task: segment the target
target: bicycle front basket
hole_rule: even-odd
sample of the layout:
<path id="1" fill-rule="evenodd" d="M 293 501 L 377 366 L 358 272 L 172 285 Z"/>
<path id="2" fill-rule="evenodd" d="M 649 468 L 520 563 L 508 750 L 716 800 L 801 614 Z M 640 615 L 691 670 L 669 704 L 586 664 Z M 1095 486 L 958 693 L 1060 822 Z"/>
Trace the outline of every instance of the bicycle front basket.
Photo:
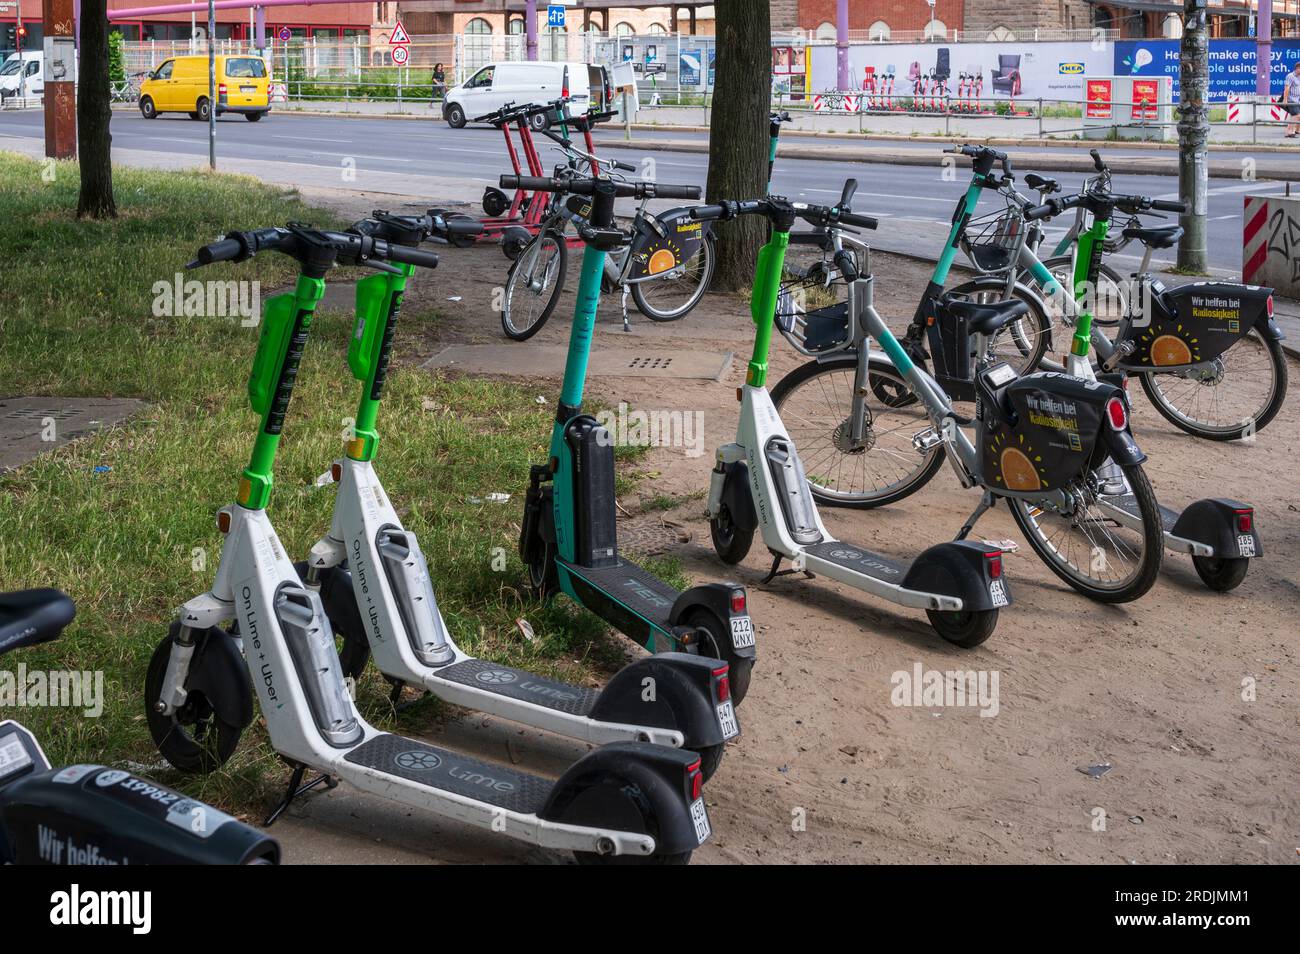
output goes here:
<path id="1" fill-rule="evenodd" d="M 1027 229 L 1019 208 L 1008 204 L 1004 209 L 971 219 L 961 237 L 962 248 L 975 266 L 980 272 L 993 273 L 1004 271 L 1013 265 L 1025 240 Z"/>

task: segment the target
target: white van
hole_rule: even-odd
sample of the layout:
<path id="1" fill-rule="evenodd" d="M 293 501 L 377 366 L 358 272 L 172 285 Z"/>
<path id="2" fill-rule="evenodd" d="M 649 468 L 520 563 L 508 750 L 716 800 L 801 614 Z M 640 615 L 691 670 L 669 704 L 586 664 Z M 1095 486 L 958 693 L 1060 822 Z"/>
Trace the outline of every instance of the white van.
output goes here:
<path id="1" fill-rule="evenodd" d="M 512 102 L 517 105 L 546 103 L 562 96 L 567 75 L 571 113 L 578 114 L 605 108 L 611 93 L 607 71 L 602 65 L 571 62 L 524 61 L 491 63 L 479 69 L 463 83 L 448 90 L 442 105 L 442 115 L 452 128 L 461 128 L 478 117 L 491 113 Z M 539 130 L 549 124 L 546 116 L 537 116 L 532 120 Z"/>
<path id="2" fill-rule="evenodd" d="M 43 97 L 43 51 L 34 50 L 21 53 L 12 53 L 0 68 L 0 100 L 21 95 L 26 99 Z"/>

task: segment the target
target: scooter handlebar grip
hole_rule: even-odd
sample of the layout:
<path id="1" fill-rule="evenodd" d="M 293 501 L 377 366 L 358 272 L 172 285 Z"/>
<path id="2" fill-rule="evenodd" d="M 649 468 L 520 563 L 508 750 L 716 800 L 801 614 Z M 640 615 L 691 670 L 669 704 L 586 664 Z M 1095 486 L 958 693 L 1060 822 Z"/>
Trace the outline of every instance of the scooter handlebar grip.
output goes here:
<path id="1" fill-rule="evenodd" d="M 698 200 L 702 195 L 702 189 L 698 186 L 664 185 L 656 184 L 654 188 L 655 196 L 660 198 L 694 200 Z"/>
<path id="2" fill-rule="evenodd" d="M 426 268 L 436 268 L 440 259 L 437 254 L 423 249 L 399 245 L 389 245 L 387 257 L 390 261 Z"/>
<path id="3" fill-rule="evenodd" d="M 245 244 L 241 239 L 227 237 L 198 249 L 196 258 L 203 265 L 208 265 L 219 262 L 233 260 L 244 254 Z"/>
<path id="4" fill-rule="evenodd" d="M 701 220 L 713 220 L 720 219 L 726 216 L 728 209 L 722 205 L 703 205 L 694 207 L 690 211 L 690 215 L 692 219 Z"/>
<path id="5" fill-rule="evenodd" d="M 530 192 L 540 191 L 551 192 L 561 191 L 555 180 L 549 177 L 522 176 L 512 175 L 502 175 L 499 180 L 500 188 L 505 189 L 519 189 Z"/>
<path id="6" fill-rule="evenodd" d="M 638 167 L 634 164 L 619 160 L 615 160 L 613 164 L 614 168 L 624 171 L 633 172 L 638 172 Z"/>
<path id="7" fill-rule="evenodd" d="M 480 235 L 483 231 L 483 225 L 479 222 L 472 219 L 465 218 L 463 219 L 455 219 L 445 220 L 444 225 L 444 230 L 447 234 L 460 235 Z"/>
<path id="8" fill-rule="evenodd" d="M 838 220 L 841 224 L 873 230 L 878 228 L 878 219 L 874 217 L 855 213 L 842 213 Z"/>

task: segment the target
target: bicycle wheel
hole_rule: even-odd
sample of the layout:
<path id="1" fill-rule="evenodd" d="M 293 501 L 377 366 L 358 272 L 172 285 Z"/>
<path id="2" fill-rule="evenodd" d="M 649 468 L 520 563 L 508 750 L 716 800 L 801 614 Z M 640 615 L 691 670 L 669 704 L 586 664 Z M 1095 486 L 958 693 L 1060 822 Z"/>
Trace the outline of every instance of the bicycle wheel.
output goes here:
<path id="1" fill-rule="evenodd" d="M 1102 327 L 1116 327 L 1128 311 L 1128 279 L 1108 264 L 1102 263 L 1099 267 L 1098 287 L 1088 303 L 1093 309 L 1093 324 Z M 1049 270 L 1062 288 L 1070 290 L 1073 282 L 1071 255 L 1049 257 L 1043 261 L 1044 266 Z"/>
<path id="2" fill-rule="evenodd" d="M 865 509 L 885 505 L 907 497 L 925 485 L 943 464 L 944 450 L 939 443 L 924 452 L 915 449 L 913 437 L 932 428 L 926 409 L 888 359 L 872 357 L 869 364 L 869 396 L 864 404 L 865 427 L 863 440 L 854 443 L 851 434 L 852 397 L 857 363 L 856 353 L 841 353 L 826 359 L 810 361 L 783 377 L 771 392 L 772 399 L 801 455 L 812 494 L 820 504 Z"/>
<path id="3" fill-rule="evenodd" d="M 509 270 L 502 305 L 501 321 L 505 335 L 516 341 L 527 340 L 539 331 L 554 310 L 564 285 L 568 252 L 564 237 L 551 229 L 540 233 L 519 255 Z"/>
<path id="4" fill-rule="evenodd" d="M 1222 441 L 1243 438 L 1262 430 L 1280 410 L 1286 394 L 1288 371 L 1285 357 L 1277 340 L 1253 330 L 1236 342 L 1207 369 L 1167 372 L 1145 372 L 1138 375 L 1144 390 L 1158 412 L 1177 427 L 1198 437 Z"/>
<path id="5" fill-rule="evenodd" d="M 685 266 L 681 275 L 673 278 L 653 279 L 636 283 L 631 286 L 632 296 L 639 312 L 656 321 L 671 321 L 679 319 L 691 311 L 698 303 L 710 285 L 716 265 L 716 253 L 712 235 L 706 235 L 697 253 Z"/>
<path id="6" fill-rule="evenodd" d="M 1163 529 L 1156 497 L 1141 465 L 1120 465 L 1142 523 L 1139 531 L 1116 522 L 1111 510 L 1098 505 L 1105 500 L 1091 471 L 1063 489 L 1075 500 L 1069 512 L 1024 498 L 1006 498 L 1012 514 L 1033 550 L 1059 578 L 1093 600 L 1108 603 L 1130 602 L 1142 596 L 1154 584 L 1163 557 Z"/>
<path id="7" fill-rule="evenodd" d="M 1007 324 L 993 337 L 990 347 L 990 357 L 993 362 L 1006 361 L 1021 375 L 1036 369 L 1044 357 L 1051 339 L 1051 321 L 1041 300 L 1023 285 L 1016 285 L 1022 294 L 1015 296 L 1027 304 L 1029 313 Z M 1003 280 L 993 277 L 984 277 L 972 280 L 950 290 L 946 293 L 979 303 L 991 303 L 1006 300 L 1006 286 Z"/>

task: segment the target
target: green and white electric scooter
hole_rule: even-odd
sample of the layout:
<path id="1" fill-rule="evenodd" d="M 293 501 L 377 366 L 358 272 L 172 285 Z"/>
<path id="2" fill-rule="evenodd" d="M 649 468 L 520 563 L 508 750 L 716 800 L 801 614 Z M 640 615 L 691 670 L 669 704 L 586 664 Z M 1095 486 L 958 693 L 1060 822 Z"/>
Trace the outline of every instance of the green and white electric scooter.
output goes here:
<path id="1" fill-rule="evenodd" d="M 466 654 L 454 641 L 439 610 L 426 561 L 414 533 L 404 527 L 373 467 L 379 437 L 376 423 L 398 317 L 413 266 L 404 264 L 358 282 L 356 316 L 348 353 L 349 369 L 362 386 L 352 437 L 330 471 L 338 485 L 331 529 L 313 548 L 304 568 L 307 585 L 318 587 L 332 627 L 343 639 L 344 674 L 358 676 L 368 655 L 394 686 L 394 703 L 404 683 L 420 687 L 449 702 L 587 742 L 642 741 L 698 751 L 706 780 L 719 764 L 727 741 L 739 734 L 725 661 L 674 651 L 634 661 L 615 674 L 603 691 L 565 683 Z M 476 234 L 482 227 L 474 221 L 433 216 L 400 216 L 378 211 L 354 228 L 394 245 L 413 248 L 426 239 Z"/>
<path id="2" fill-rule="evenodd" d="M 607 253 L 627 245 L 634 236 L 614 224 L 615 197 L 699 199 L 700 188 L 566 176 L 561 178 L 501 176 L 501 187 L 592 196 L 591 216 L 577 226 L 585 247 L 564 376 L 547 462 L 531 467 L 519 551 L 528 570 L 530 588 L 542 599 L 561 591 L 652 652 L 684 651 L 724 660 L 729 664 L 731 696 L 738 705 L 746 694 L 756 653 L 753 625 L 748 613 L 746 590 L 736 583 L 703 584 L 680 591 L 624 558 L 618 551 L 613 442 L 607 430 L 582 409 L 583 391 Z"/>

